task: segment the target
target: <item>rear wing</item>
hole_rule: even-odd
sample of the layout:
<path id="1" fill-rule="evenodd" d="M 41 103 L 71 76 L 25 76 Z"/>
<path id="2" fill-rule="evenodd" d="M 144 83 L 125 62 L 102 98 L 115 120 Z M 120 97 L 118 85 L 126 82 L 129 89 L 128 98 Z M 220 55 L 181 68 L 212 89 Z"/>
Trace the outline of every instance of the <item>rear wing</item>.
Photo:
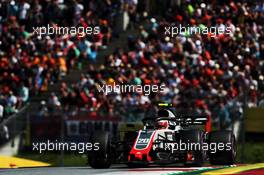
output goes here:
<path id="1" fill-rule="evenodd" d="M 176 124 L 187 125 L 205 125 L 208 120 L 208 116 L 205 115 L 201 116 L 192 116 L 188 115 L 190 116 L 179 116 L 174 118 L 170 117 L 160 117 L 156 119 L 156 121 L 163 120 L 167 120 L 171 122 L 175 122 Z"/>
<path id="2" fill-rule="evenodd" d="M 208 116 L 202 115 L 204 116 L 185 116 L 181 117 L 183 120 L 183 122 L 189 125 L 205 125 L 208 120 Z"/>
<path id="3" fill-rule="evenodd" d="M 158 112 L 158 118 L 156 118 L 156 122 L 158 120 L 168 120 L 172 122 L 174 121 L 175 122 L 179 124 L 188 125 L 205 125 L 208 120 L 209 116 L 205 114 L 175 114 L 175 112 L 173 112 L 177 107 L 171 103 L 158 103 L 158 107 L 160 107 L 163 109 Z M 169 116 L 169 111 L 172 113 L 174 113 L 174 117 Z M 166 117 L 161 117 L 161 116 L 165 116 Z"/>

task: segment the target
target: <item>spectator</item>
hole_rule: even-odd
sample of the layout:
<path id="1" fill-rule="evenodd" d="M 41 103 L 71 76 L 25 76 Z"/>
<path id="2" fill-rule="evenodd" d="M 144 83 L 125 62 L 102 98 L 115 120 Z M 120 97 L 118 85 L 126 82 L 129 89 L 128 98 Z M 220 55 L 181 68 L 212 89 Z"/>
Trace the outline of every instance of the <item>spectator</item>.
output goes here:
<path id="1" fill-rule="evenodd" d="M 40 118 L 44 117 L 48 117 L 48 108 L 46 104 L 46 101 L 43 100 L 43 102 L 42 100 L 39 108 L 39 114 L 38 112 L 39 117 L 42 117 Z"/>
<path id="2" fill-rule="evenodd" d="M 52 93 L 51 94 L 51 95 L 48 100 L 49 111 L 54 112 L 55 112 L 55 110 L 60 108 L 61 106 L 61 101 L 60 103 L 59 99 L 54 92 Z"/>
<path id="3" fill-rule="evenodd" d="M 22 84 L 19 90 L 19 97 L 20 97 L 22 102 L 24 103 L 28 101 L 29 97 L 29 88 L 24 85 L 25 84 Z"/>
<path id="4" fill-rule="evenodd" d="M 0 104 L 0 123 L 3 119 L 4 115 L 4 106 Z"/>
<path id="5" fill-rule="evenodd" d="M 218 113 L 218 116 L 220 125 L 220 129 L 225 129 L 228 125 L 229 127 L 230 121 L 231 123 L 230 115 L 229 111 L 227 109 L 224 105 L 224 103 L 221 103 L 220 105 L 220 109 Z"/>
<path id="6" fill-rule="evenodd" d="M 17 112 L 16 105 L 17 107 L 18 100 L 16 96 L 14 95 L 12 91 L 10 91 L 7 98 L 7 104 L 6 111 L 8 114 L 12 114 Z"/>

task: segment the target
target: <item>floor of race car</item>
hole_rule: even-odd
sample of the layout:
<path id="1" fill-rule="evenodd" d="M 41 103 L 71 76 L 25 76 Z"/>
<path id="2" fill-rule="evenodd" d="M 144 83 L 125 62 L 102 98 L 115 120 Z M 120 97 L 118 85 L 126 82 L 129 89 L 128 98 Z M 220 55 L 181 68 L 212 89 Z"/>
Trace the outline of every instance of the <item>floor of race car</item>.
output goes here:
<path id="1" fill-rule="evenodd" d="M 192 174 L 214 175 L 219 174 L 238 174 L 242 175 L 255 174 L 264 174 L 264 163 L 260 164 L 239 165 L 229 166 L 216 166 L 194 167 L 170 166 L 163 167 L 157 166 L 151 166 L 147 168 L 128 168 L 122 165 L 117 165 L 113 166 L 109 169 L 93 169 L 89 167 L 52 167 L 30 168 L 4 169 L 0 169 L 0 174 L 3 175 L 50 175 L 87 175 L 91 174 L 96 175 L 138 175 L 142 174 L 147 175 L 166 175 L 187 174 L 185 175 Z"/>

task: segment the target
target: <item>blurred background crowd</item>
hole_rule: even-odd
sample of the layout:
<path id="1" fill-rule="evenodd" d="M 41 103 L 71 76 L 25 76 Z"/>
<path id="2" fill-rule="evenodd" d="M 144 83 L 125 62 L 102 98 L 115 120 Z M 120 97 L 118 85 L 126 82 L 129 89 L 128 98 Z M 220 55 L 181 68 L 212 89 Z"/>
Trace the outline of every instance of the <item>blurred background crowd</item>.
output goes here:
<path id="1" fill-rule="evenodd" d="M 82 110 L 92 115 L 109 116 L 121 116 L 124 120 L 135 121 L 144 116 L 154 116 L 153 102 L 163 101 L 173 103 L 180 112 L 190 111 L 210 114 L 214 123 L 226 128 L 232 121 L 240 118 L 244 107 L 264 106 L 264 1 L 235 1 L 169 0 L 159 1 L 145 0 L 141 2 L 134 0 L 107 0 L 97 1 L 93 0 L 85 1 L 72 0 L 42 1 L 11 1 L 5 0 L 1 6 L 1 15 L 0 86 L 0 118 L 16 112 L 33 96 L 47 90 L 50 84 L 55 83 L 70 72 L 75 65 L 81 70 L 83 60 L 89 60 L 89 66 L 78 82 L 72 84 L 62 81 L 59 94 L 51 93 L 49 100 L 41 102 L 40 115 L 47 115 L 47 112 L 59 108 L 69 115 L 75 115 Z M 33 26 L 44 26 L 48 24 L 63 26 L 100 26 L 101 32 L 97 35 L 80 38 L 76 36 L 46 36 L 42 38 L 31 34 Z M 118 84 L 149 85 L 153 84 L 166 86 L 166 90 L 161 93 L 153 93 L 147 96 L 142 93 L 112 93 L 107 95 L 98 91 L 98 85 L 113 84 L 114 82 Z M 185 33 L 172 38 L 165 35 L 164 26 L 178 25 L 205 27 L 231 28 L 231 33 L 214 36 L 198 34 L 192 35 Z M 113 37 L 117 38 L 128 27 L 136 32 L 132 35 L 128 36 L 126 48 L 118 47 L 110 54 L 105 57 L 102 64 L 96 64 L 99 49 L 107 49 Z"/>
<path id="2" fill-rule="evenodd" d="M 85 59 L 96 61 L 98 50 L 107 48 L 111 35 L 111 30 L 110 26 L 119 8 L 120 4 L 112 4 L 111 1 L 104 1 L 100 2 L 94 1 L 87 2 L 71 0 L 69 1 L 58 0 L 52 1 L 44 1 L 34 0 L 30 1 L 20 0 L 16 1 L 12 0 L 5 0 L 1 2 L 0 21 L 1 19 L 0 30 L 1 45 L 0 54 L 0 120 L 18 111 L 29 100 L 30 96 L 38 95 L 40 93 L 47 91 L 50 84 L 54 84 L 64 76 L 70 73 L 73 66 L 77 65 L 80 70 L 82 67 L 82 61 Z M 101 32 L 97 35 L 81 38 L 75 35 L 46 35 L 42 37 L 33 33 L 33 28 L 40 27 L 46 27 L 48 24 L 55 27 L 66 27 L 77 26 L 88 27 L 100 26 Z"/>

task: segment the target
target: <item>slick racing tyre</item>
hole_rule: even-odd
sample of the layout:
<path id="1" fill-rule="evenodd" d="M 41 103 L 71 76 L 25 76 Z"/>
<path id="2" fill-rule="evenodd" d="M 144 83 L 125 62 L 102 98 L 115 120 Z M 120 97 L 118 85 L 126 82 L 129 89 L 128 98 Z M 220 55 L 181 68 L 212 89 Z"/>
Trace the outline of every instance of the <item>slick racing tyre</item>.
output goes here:
<path id="1" fill-rule="evenodd" d="M 209 157 L 209 160 L 212 165 L 230 165 L 234 164 L 236 155 L 236 148 L 235 137 L 231 131 L 214 131 L 216 132 L 211 132 L 209 135 L 209 143 L 212 144 L 218 145 L 218 149 L 215 151 L 211 150 L 210 149 L 208 153 Z M 220 146 L 219 148 L 220 143 L 222 145 L 220 151 Z M 223 150 L 223 146 L 224 144 L 224 148 Z"/>
<path id="2" fill-rule="evenodd" d="M 204 142 L 204 132 L 200 130 L 183 130 L 181 134 L 181 139 L 183 144 L 184 143 L 191 145 L 192 143 L 198 146 L 194 148 L 190 148 L 193 150 L 187 150 L 186 148 L 186 158 L 188 153 L 191 153 L 192 157 L 192 162 L 187 162 L 186 161 L 185 166 L 196 166 L 198 167 L 203 166 L 206 156 L 206 152 L 202 149 L 202 146 Z M 186 159 L 187 161 L 187 158 Z"/>
<path id="3" fill-rule="evenodd" d="M 93 168 L 98 168 L 96 169 L 105 168 L 109 168 L 111 164 L 110 151 L 110 137 L 108 132 L 100 131 L 96 132 L 91 136 L 90 142 L 94 144 L 97 143 L 99 144 L 99 149 L 88 152 L 88 164 Z"/>

